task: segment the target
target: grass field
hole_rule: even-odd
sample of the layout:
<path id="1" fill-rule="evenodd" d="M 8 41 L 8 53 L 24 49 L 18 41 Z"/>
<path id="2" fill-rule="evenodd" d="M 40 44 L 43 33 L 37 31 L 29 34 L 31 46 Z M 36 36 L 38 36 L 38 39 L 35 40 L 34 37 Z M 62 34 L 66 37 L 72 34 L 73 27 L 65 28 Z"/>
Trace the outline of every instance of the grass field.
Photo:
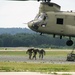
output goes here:
<path id="1" fill-rule="evenodd" d="M 44 63 L 34 63 L 20 62 L 0 62 L 0 72 L 13 72 L 13 71 L 17 72 L 21 71 L 20 72 L 30 71 L 33 72 L 50 72 L 48 73 L 53 72 L 63 72 L 61 71 L 65 72 L 67 71 L 70 72 L 75 72 L 75 64 L 69 64 L 71 65 L 67 64 L 58 64 Z M 16 55 L 22 56 L 26 56 L 27 55 L 26 52 L 27 49 L 23 48 L 8 48 L 7 50 L 3 50 L 6 48 L 0 48 L 1 52 L 0 50 L 0 55 L 13 55 L 18 56 Z M 70 51 L 64 50 L 60 50 L 52 49 L 54 50 L 50 49 L 46 49 L 46 56 L 65 56 L 72 51 L 68 50 Z"/>
<path id="2" fill-rule="evenodd" d="M 21 47 L 6 47 L 8 48 L 1 47 L 0 50 L 0 55 L 19 55 L 24 56 L 28 54 L 26 54 L 27 48 Z M 49 55 L 54 56 L 54 55 L 59 56 L 65 56 L 72 51 L 67 49 L 66 50 L 62 49 L 43 49 L 46 51 L 46 55 L 49 56 Z M 6 49 L 8 50 L 5 50 Z"/>
<path id="3" fill-rule="evenodd" d="M 40 63 L 32 63 L 18 62 L 0 62 L 0 71 L 2 72 L 6 72 L 4 71 L 9 72 L 14 72 L 12 71 L 19 72 L 19 71 L 22 72 L 30 71 L 33 72 L 75 72 L 75 64 L 69 64 L 71 65 L 67 64 L 54 64 Z"/>
<path id="4" fill-rule="evenodd" d="M 27 56 L 26 51 L 0 51 L 0 55 L 9 55 L 22 56 L 26 56 L 26 54 Z M 69 53 L 71 52 L 69 51 L 46 51 L 46 56 L 65 56 Z"/>

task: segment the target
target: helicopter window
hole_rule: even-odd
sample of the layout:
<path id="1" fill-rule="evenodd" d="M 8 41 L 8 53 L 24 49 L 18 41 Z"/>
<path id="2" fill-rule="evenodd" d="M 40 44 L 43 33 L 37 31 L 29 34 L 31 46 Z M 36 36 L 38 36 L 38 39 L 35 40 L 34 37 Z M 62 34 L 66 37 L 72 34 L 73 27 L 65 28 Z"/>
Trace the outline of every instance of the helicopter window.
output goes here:
<path id="1" fill-rule="evenodd" d="M 57 18 L 57 24 L 63 24 L 63 18 Z"/>
<path id="2" fill-rule="evenodd" d="M 38 19 L 40 15 L 39 14 L 34 18 L 37 19 Z"/>
<path id="3" fill-rule="evenodd" d="M 45 13 L 42 14 L 42 19 L 45 20 L 46 20 L 47 16 L 47 14 Z"/>
<path id="4" fill-rule="evenodd" d="M 46 16 L 44 16 L 43 20 L 46 20 Z"/>
<path id="5" fill-rule="evenodd" d="M 42 14 L 38 14 L 35 18 L 35 19 L 44 20 L 45 20 L 47 15 L 44 13 L 40 13 Z"/>

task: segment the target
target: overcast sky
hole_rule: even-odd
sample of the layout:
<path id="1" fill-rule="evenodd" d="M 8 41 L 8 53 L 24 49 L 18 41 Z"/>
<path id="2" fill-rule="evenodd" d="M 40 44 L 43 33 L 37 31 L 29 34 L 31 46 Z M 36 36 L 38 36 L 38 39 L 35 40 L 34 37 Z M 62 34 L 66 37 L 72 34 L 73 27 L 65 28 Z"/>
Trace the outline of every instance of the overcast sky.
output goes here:
<path id="1" fill-rule="evenodd" d="M 12 1 L 0 0 L 0 28 L 5 27 L 3 28 L 7 28 L 8 26 L 8 28 L 15 27 L 20 27 L 24 28 L 28 26 L 23 23 L 26 23 L 32 20 L 33 18 L 34 20 L 34 18 L 38 12 L 39 10 L 39 8 L 40 2 L 34 1 Z M 52 2 L 54 2 L 60 5 L 61 6 L 61 10 L 64 11 L 71 11 L 71 10 L 75 11 L 75 0 L 52 0 Z"/>

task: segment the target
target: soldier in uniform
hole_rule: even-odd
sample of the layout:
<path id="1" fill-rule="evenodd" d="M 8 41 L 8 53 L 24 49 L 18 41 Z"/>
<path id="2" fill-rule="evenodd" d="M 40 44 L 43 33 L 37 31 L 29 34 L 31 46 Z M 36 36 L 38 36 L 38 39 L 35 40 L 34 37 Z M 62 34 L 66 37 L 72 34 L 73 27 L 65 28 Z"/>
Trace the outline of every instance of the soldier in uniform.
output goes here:
<path id="1" fill-rule="evenodd" d="M 40 58 L 43 59 L 43 56 L 46 54 L 44 50 L 42 49 L 40 50 L 39 51 L 39 60 Z"/>
<path id="2" fill-rule="evenodd" d="M 30 50 L 29 48 L 26 52 L 26 54 L 30 55 L 29 56 L 29 59 L 31 59 L 32 55 L 34 49 L 32 47 Z"/>
<path id="3" fill-rule="evenodd" d="M 36 61 L 36 56 L 39 51 L 38 49 L 34 49 L 33 51 L 33 55 L 32 59 L 35 59 Z"/>

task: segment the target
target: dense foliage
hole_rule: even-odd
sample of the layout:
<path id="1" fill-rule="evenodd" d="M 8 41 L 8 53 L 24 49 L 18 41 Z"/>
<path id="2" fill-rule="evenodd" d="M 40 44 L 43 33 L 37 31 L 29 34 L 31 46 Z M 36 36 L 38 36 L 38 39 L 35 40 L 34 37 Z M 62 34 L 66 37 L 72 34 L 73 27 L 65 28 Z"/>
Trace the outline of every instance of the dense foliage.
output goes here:
<path id="1" fill-rule="evenodd" d="M 0 34 L 7 34 L 5 33 L 9 34 L 13 34 L 12 35 L 19 33 L 33 33 L 35 32 L 31 30 L 26 28 L 0 28 Z"/>
<path id="2" fill-rule="evenodd" d="M 0 37 L 0 47 L 45 47 L 58 46 L 65 46 L 65 40 L 67 39 L 64 39 L 64 38 L 60 40 L 60 38 L 59 37 L 53 38 L 52 36 L 48 35 L 42 35 L 42 36 L 38 34 L 33 34 L 23 33 L 19 33 L 14 35 L 8 34 L 1 34 Z"/>

